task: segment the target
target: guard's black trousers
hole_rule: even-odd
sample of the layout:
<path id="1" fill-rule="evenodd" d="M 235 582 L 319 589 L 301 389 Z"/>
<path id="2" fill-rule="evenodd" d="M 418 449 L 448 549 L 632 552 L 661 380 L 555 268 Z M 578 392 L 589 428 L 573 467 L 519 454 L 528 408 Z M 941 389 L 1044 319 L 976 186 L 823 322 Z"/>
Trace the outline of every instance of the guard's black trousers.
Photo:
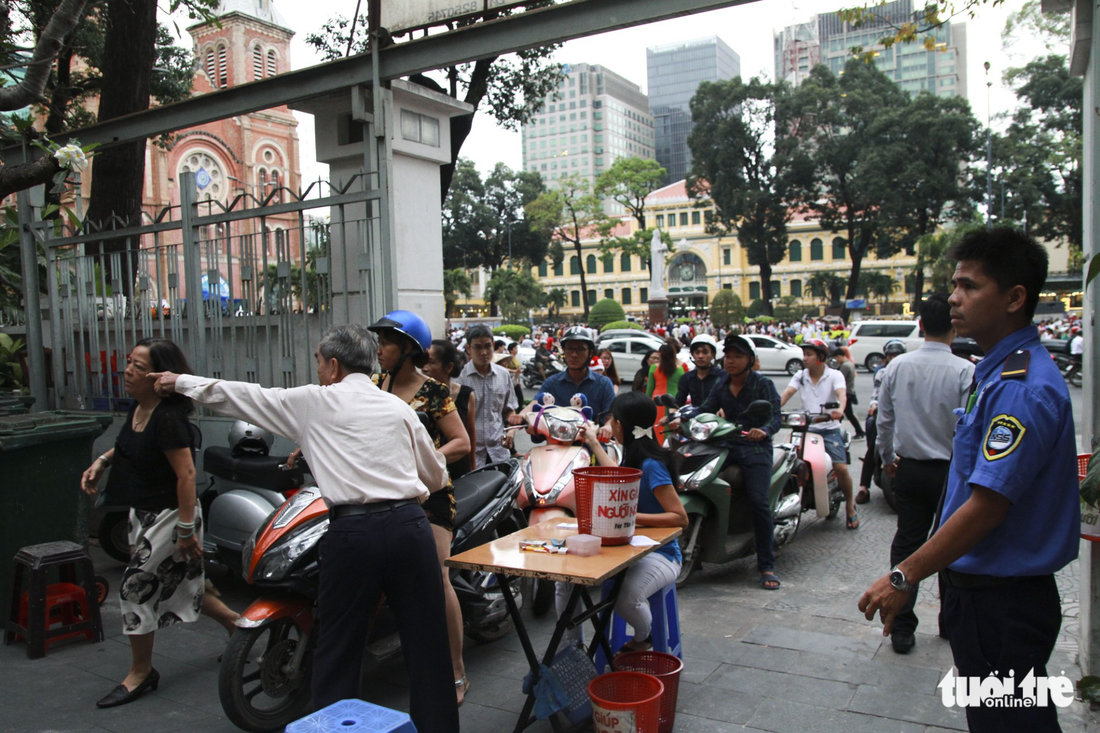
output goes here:
<path id="1" fill-rule="evenodd" d="M 897 530 L 891 546 L 890 557 L 891 567 L 895 567 L 919 549 L 927 539 L 933 526 L 940 497 L 950 466 L 950 460 L 916 460 L 899 458 L 893 489 L 897 507 Z M 896 616 L 892 631 L 903 633 L 914 633 L 918 625 L 918 619 L 914 611 L 917 594 L 913 593 Z"/>
<path id="2" fill-rule="evenodd" d="M 459 719 L 446 622 L 441 570 L 430 525 L 421 507 L 413 504 L 382 512 L 335 519 L 320 542 L 320 569 L 318 607 L 318 636 L 314 659 L 312 693 L 315 710 L 341 700 L 359 697 L 361 668 L 369 623 L 381 593 L 385 593 L 397 624 L 410 685 L 410 716 L 419 733 L 453 733 L 459 731 Z"/>
<path id="3" fill-rule="evenodd" d="M 950 574 L 944 572 L 943 597 L 944 621 L 959 676 L 984 678 L 994 672 L 1002 679 L 1014 673 L 1017 691 L 1030 670 L 1036 677 L 1047 676 L 1046 665 L 1053 650 L 1061 624 L 1061 606 L 1054 575 L 1019 578 L 1002 586 L 983 588 L 965 588 L 952 584 Z M 1057 720 L 1057 706 L 1050 702 L 1046 707 L 994 707 L 972 706 L 966 708 L 969 729 L 973 733 L 1003 733 L 1014 731 L 1044 733 L 1061 730 Z"/>

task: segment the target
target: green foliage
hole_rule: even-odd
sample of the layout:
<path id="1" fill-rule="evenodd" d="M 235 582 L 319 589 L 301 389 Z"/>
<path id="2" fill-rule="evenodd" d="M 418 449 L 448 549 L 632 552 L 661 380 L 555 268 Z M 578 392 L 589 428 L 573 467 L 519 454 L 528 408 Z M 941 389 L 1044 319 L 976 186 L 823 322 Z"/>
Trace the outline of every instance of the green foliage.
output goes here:
<path id="1" fill-rule="evenodd" d="M 464 270 L 456 268 L 444 270 L 444 286 L 443 290 L 445 301 L 445 317 L 450 317 L 459 295 L 470 297 L 472 290 L 472 283 Z"/>
<path id="2" fill-rule="evenodd" d="M 843 278 L 832 272 L 816 272 L 806 281 L 804 287 L 810 291 L 814 297 L 823 299 L 827 304 L 835 304 L 840 302 L 845 286 L 845 282 Z"/>
<path id="3" fill-rule="evenodd" d="M 1080 693 L 1082 698 L 1092 704 L 1100 703 L 1100 677 L 1090 675 L 1084 677 L 1077 682 L 1077 688 Z"/>
<path id="4" fill-rule="evenodd" d="M 546 303 L 549 318 L 555 318 L 560 312 L 560 308 L 564 307 L 567 300 L 567 294 L 565 290 L 561 288 L 554 288 L 547 292 L 545 298 L 545 305 Z"/>
<path id="5" fill-rule="evenodd" d="M 529 270 L 514 270 L 507 268 L 502 268 L 495 271 L 486 286 L 485 293 L 486 297 L 499 304 L 502 315 L 506 321 L 514 323 L 526 322 L 532 309 L 540 307 L 545 297 L 542 285 L 530 274 Z"/>
<path id="6" fill-rule="evenodd" d="M 629 329 L 634 330 L 644 330 L 642 326 L 634 322 L 623 320 L 617 320 L 603 325 L 599 330 L 602 332 L 613 330 Z"/>
<path id="7" fill-rule="evenodd" d="M 701 83 L 691 102 L 691 114 L 694 126 L 688 140 L 692 155 L 692 174 L 688 182 L 689 195 L 698 200 L 708 196 L 714 205 L 714 216 L 708 229 L 711 233 L 735 234 L 747 254 L 749 264 L 760 268 L 765 312 L 771 313 L 771 268 L 784 259 L 787 249 L 787 223 L 792 216 L 793 182 L 808 175 L 809 166 L 796 141 L 783 133 L 789 128 L 786 115 L 789 109 L 787 86 L 768 84 L 755 77 L 746 84 L 738 77 L 727 81 Z"/>
<path id="8" fill-rule="evenodd" d="M 20 359 L 21 353 L 25 351 L 25 343 L 23 339 L 14 339 L 8 334 L 0 333 L 0 388 L 5 389 L 19 390 L 27 386 Z"/>
<path id="9" fill-rule="evenodd" d="M 515 324 L 507 324 L 496 327 L 492 330 L 493 334 L 506 336 L 513 341 L 519 341 L 530 333 L 530 328 L 526 326 Z"/>
<path id="10" fill-rule="evenodd" d="M 651 192 L 662 186 L 667 174 L 666 170 L 654 160 L 631 157 L 622 157 L 614 160 L 610 168 L 598 177 L 595 187 L 595 194 L 602 198 L 610 198 L 624 207 L 629 214 L 635 218 L 639 229 L 646 229 L 645 210 L 645 200 Z"/>
<path id="11" fill-rule="evenodd" d="M 765 315 L 765 302 L 761 299 L 757 299 L 752 301 L 746 310 L 746 317 L 749 319 L 756 319 Z"/>
<path id="12" fill-rule="evenodd" d="M 885 302 L 895 291 L 896 283 L 893 277 L 882 271 L 865 270 L 860 273 L 857 293 L 870 298 L 878 298 Z"/>
<path id="13" fill-rule="evenodd" d="M 788 295 L 781 298 L 779 304 L 774 307 L 773 313 L 775 318 L 779 320 L 789 322 L 801 318 L 803 314 L 803 310 L 798 304 L 798 298 Z"/>
<path id="14" fill-rule="evenodd" d="M 530 220 L 532 232 L 559 242 L 571 244 L 576 256 L 583 259 L 582 240 L 593 235 L 608 218 L 604 212 L 600 198 L 591 192 L 588 181 L 579 175 L 571 175 L 559 179 L 557 189 L 544 192 L 525 206 L 526 218 Z M 585 270 L 582 266 L 580 273 L 582 301 L 585 321 L 589 321 L 590 305 L 587 296 L 587 283 Z"/>
<path id="15" fill-rule="evenodd" d="M 513 171 L 502 162 L 483 180 L 470 159 L 459 159 L 443 209 L 443 241 L 444 265 L 448 269 L 482 266 L 493 271 L 503 266 L 511 254 L 512 260 L 535 264 L 546 259 L 549 236 L 534 230 L 528 217 L 524 217 L 524 207 L 535 200 L 543 191 L 542 179 L 537 172 Z"/>
<path id="16" fill-rule="evenodd" d="M 741 298 L 731 289 L 721 289 L 712 298 L 709 311 L 709 316 L 714 324 L 725 326 L 740 326 L 745 320 L 745 311 Z"/>
<path id="17" fill-rule="evenodd" d="M 599 329 L 608 323 L 625 320 L 625 312 L 622 306 L 612 299 L 604 299 L 599 301 L 592 307 L 587 321 L 589 327 Z"/>

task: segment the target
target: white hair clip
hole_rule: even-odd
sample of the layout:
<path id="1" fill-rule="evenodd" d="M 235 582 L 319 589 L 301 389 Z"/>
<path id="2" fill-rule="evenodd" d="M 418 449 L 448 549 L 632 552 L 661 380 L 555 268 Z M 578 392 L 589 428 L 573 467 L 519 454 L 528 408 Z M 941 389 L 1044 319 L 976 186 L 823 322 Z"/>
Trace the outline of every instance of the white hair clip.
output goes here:
<path id="1" fill-rule="evenodd" d="M 634 427 L 632 432 L 634 439 L 639 439 L 644 436 L 645 437 L 654 438 L 652 427 L 648 428 Z"/>

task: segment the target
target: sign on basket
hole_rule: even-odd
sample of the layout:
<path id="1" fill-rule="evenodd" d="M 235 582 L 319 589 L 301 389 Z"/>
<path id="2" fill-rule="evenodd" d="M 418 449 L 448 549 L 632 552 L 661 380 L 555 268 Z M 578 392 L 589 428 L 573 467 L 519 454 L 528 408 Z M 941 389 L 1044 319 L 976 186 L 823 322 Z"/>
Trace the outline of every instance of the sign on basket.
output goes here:
<path id="1" fill-rule="evenodd" d="M 593 717 L 596 733 L 636 733 L 635 710 L 606 710 L 593 702 Z"/>
<path id="2" fill-rule="evenodd" d="M 576 491 L 578 520 L 580 532 L 600 537 L 603 545 L 617 545 L 629 543 L 634 534 L 640 487 L 641 470 L 622 467 L 588 467 L 576 469 L 573 473 Z"/>

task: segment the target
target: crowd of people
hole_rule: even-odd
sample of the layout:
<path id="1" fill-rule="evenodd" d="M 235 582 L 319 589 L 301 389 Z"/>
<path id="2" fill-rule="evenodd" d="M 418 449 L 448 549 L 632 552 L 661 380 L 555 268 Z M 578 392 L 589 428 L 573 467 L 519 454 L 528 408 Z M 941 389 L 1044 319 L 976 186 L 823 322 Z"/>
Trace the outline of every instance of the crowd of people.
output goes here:
<path id="1" fill-rule="evenodd" d="M 804 409 L 829 418 L 809 428 L 821 436 L 844 494 L 847 529 L 860 527 L 856 506 L 868 499 L 867 461 L 855 495 L 841 423 L 846 417 L 862 435 L 855 413 L 854 369 L 841 344 L 846 324 L 822 320 L 754 324 L 732 333 L 706 319 L 644 325 L 664 339 L 625 389 L 611 353 L 599 351 L 593 331 L 576 325 L 539 328 L 519 342 L 498 338 L 486 325 L 474 324 L 435 340 L 423 319 L 408 311 L 393 311 L 369 326 L 349 325 L 328 327 L 316 348 L 317 383 L 283 390 L 192 375 L 182 351 L 164 338 L 139 342 L 130 354 L 124 383 L 135 400 L 115 446 L 87 468 L 81 488 L 93 494 L 108 465 L 113 465 L 106 490 L 129 507 L 132 558 L 120 589 L 124 632 L 131 640 L 132 664 L 123 681 L 98 703 L 102 708 L 126 704 L 157 688 L 161 677 L 152 666 L 153 631 L 207 613 L 231 630 L 237 615 L 203 590 L 201 509 L 195 498 L 194 434 L 187 419 L 194 403 L 283 435 L 298 445 L 330 506 L 330 525 L 320 543 L 319 628 L 312 671 L 314 707 L 357 696 L 369 614 L 383 592 L 394 610 L 411 685 L 410 712 L 419 731 L 459 731 L 458 710 L 470 686 L 462 661 L 462 618 L 445 567 L 455 521 L 454 477 L 512 455 L 509 426 L 522 426 L 533 409 L 518 387 L 520 346 L 560 356 L 565 370 L 547 376 L 539 390 L 560 405 L 583 393 L 595 419 L 581 434 L 598 465 L 616 464 L 598 440 L 615 438 L 622 446 L 623 464 L 642 470 L 639 526 L 686 527 L 677 455 L 663 444 L 664 421 L 652 397 L 668 394 L 705 412 L 734 416 L 763 401 L 771 406 L 766 418 L 730 438 L 726 469 L 739 471 L 752 514 L 760 587 L 780 589 L 767 491 L 782 407 L 797 394 Z M 895 481 L 899 520 L 885 575 L 870 587 L 857 605 L 870 621 L 878 613 L 897 653 L 908 653 L 915 645 L 915 593 L 920 582 L 938 573 L 943 598 L 938 630 L 949 639 L 960 677 L 1043 675 L 1062 619 L 1054 573 L 1076 557 L 1079 516 L 1073 419 L 1064 380 L 1040 345 L 1040 337 L 1077 339 L 1080 325 L 1070 318 L 1037 327 L 1031 323 L 1046 271 L 1046 252 L 1028 236 L 1007 228 L 970 233 L 952 251 L 957 262 L 951 295 L 932 295 L 919 308 L 925 344 L 911 353 L 899 342 L 886 347 L 887 364 L 875 374 L 866 427 L 869 453 Z M 683 559 L 675 542 L 629 569 L 616 609 L 635 629 L 628 649 L 647 649 L 650 643 L 649 595 L 676 579 Z M 802 345 L 804 366 L 780 392 L 760 371 L 751 333 L 763 333 Z M 1057 730 L 1056 707 L 968 708 L 971 730 Z M 956 332 L 977 341 L 987 355 L 977 366 L 950 353 Z M 679 361 L 680 344 L 689 345 L 693 369 Z M 559 613 L 567 589 L 558 587 Z"/>

